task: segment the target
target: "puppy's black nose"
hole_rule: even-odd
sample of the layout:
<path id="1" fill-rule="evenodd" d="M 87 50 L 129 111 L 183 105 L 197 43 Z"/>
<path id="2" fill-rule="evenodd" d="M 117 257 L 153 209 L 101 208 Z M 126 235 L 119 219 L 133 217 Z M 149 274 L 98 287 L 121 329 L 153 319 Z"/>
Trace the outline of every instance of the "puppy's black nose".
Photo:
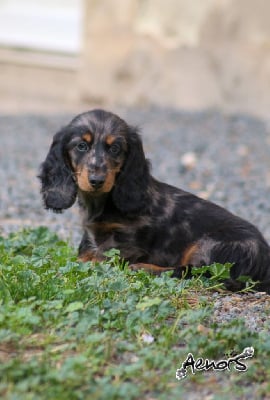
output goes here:
<path id="1" fill-rule="evenodd" d="M 89 177 L 89 181 L 91 185 L 94 189 L 100 189 L 103 185 L 105 181 L 105 177 L 101 176 L 92 175 Z"/>

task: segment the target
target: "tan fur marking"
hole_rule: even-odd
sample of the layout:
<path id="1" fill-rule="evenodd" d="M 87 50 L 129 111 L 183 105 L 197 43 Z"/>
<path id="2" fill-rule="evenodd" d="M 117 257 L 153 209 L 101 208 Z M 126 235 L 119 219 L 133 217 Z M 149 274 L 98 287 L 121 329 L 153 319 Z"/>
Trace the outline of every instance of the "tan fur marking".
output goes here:
<path id="1" fill-rule="evenodd" d="M 162 267 L 152 264 L 136 263 L 138 264 L 133 264 L 129 265 L 129 268 L 134 271 L 143 270 L 155 275 L 159 275 L 164 272 L 167 271 L 171 271 L 175 269 L 176 268 L 170 267 Z"/>
<path id="2" fill-rule="evenodd" d="M 96 262 L 101 262 L 104 260 L 101 258 L 96 256 L 95 252 L 88 250 L 90 251 L 87 251 L 83 254 L 78 257 L 78 260 L 82 262 L 89 262 L 87 261 Z"/>
<path id="3" fill-rule="evenodd" d="M 186 249 L 183 253 L 181 260 L 181 266 L 186 266 L 193 263 L 191 261 L 194 254 L 198 249 L 198 245 L 197 243 L 193 243 L 188 247 Z"/>
<path id="4" fill-rule="evenodd" d="M 113 187 L 115 183 L 116 175 L 120 170 L 120 168 L 115 168 L 117 169 L 110 169 L 107 174 L 104 184 L 101 190 L 102 192 L 106 193 L 110 192 Z"/>
<path id="5" fill-rule="evenodd" d="M 79 187 L 81 190 L 86 192 L 93 191 L 93 189 L 90 184 L 89 181 L 88 177 L 89 173 L 87 168 L 86 167 L 82 167 L 76 171 L 77 182 Z"/>
<path id="6" fill-rule="evenodd" d="M 110 232 L 114 230 L 121 229 L 125 229 L 126 227 L 126 225 L 119 223 L 112 223 L 100 222 L 96 222 L 98 223 L 94 223 L 93 228 L 105 232 Z"/>
<path id="7" fill-rule="evenodd" d="M 114 142 L 116 140 L 116 136 L 112 135 L 108 135 L 105 140 L 107 145 L 111 146 Z"/>
<path id="8" fill-rule="evenodd" d="M 92 139 L 92 137 L 91 133 L 85 133 L 82 137 L 82 139 L 89 143 L 91 143 Z"/>
<path id="9" fill-rule="evenodd" d="M 75 171 L 79 188 L 83 191 L 88 192 L 95 192 L 94 188 L 93 188 L 89 182 L 89 176 L 88 178 L 89 173 L 88 169 L 85 167 L 81 167 L 83 168 L 80 168 Z M 115 168 L 117 169 L 112 169 L 107 172 L 107 175 L 104 183 L 101 189 L 97 191 L 96 192 L 105 193 L 106 193 L 110 192 L 114 185 L 116 177 L 116 175 L 120 170 L 120 168 Z"/>

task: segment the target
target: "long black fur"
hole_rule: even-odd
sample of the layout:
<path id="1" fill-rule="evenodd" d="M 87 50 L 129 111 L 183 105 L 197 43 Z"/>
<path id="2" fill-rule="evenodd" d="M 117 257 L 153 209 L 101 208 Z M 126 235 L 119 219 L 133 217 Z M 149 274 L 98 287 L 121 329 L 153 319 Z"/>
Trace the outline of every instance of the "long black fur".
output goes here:
<path id="1" fill-rule="evenodd" d="M 39 177 L 42 183 L 42 194 L 44 205 L 46 209 L 51 209 L 56 212 L 60 212 L 64 209 L 70 208 L 75 202 L 77 194 L 77 187 L 70 167 L 65 149 L 65 145 L 69 136 L 66 133 L 64 129 L 55 135 L 49 152 L 41 168 L 41 171 Z"/>
<path id="2" fill-rule="evenodd" d="M 149 185 L 149 164 L 144 154 L 141 140 L 135 128 L 128 127 L 127 134 L 128 153 L 126 161 L 115 183 L 115 187 L 113 188 L 112 197 L 115 206 L 124 213 L 134 213 L 138 212 L 146 207 L 148 199 L 147 189 Z"/>
<path id="3" fill-rule="evenodd" d="M 229 262 L 234 264 L 231 270 L 231 278 L 225 283 L 230 290 L 240 290 L 244 285 L 237 279 L 243 275 L 248 276 L 258 283 L 256 288 L 270 293 L 270 249 L 263 236 L 254 225 L 232 214 L 223 208 L 177 188 L 155 180 L 150 173 L 149 161 L 145 158 L 141 139 L 136 128 L 130 126 L 118 116 L 102 110 L 95 110 L 81 114 L 54 136 L 53 142 L 46 159 L 42 165 L 40 174 L 41 190 L 45 207 L 59 212 L 72 206 L 77 196 L 83 216 L 83 225 L 84 233 L 79 249 L 79 257 L 83 260 L 101 260 L 105 251 L 113 247 L 118 248 L 123 256 L 135 269 L 144 268 L 157 273 L 168 268 L 174 269 L 174 276 L 182 276 L 183 267 L 188 263 L 189 267 Z M 95 189 L 90 182 L 92 177 L 105 177 L 105 182 L 102 188 Z M 87 140 L 87 150 L 82 151 L 79 142 Z"/>

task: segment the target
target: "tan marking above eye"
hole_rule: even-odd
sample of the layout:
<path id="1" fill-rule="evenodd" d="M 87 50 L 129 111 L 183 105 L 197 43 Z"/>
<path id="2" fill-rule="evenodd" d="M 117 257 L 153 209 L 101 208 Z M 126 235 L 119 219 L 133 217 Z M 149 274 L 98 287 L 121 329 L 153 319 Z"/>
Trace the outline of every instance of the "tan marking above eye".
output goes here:
<path id="1" fill-rule="evenodd" d="M 112 135 L 108 135 L 105 140 L 106 144 L 110 146 L 113 144 L 116 139 L 116 136 Z"/>
<path id="2" fill-rule="evenodd" d="M 86 141 L 87 143 L 91 143 L 92 139 L 92 136 L 90 132 L 86 133 L 82 136 L 82 139 Z"/>

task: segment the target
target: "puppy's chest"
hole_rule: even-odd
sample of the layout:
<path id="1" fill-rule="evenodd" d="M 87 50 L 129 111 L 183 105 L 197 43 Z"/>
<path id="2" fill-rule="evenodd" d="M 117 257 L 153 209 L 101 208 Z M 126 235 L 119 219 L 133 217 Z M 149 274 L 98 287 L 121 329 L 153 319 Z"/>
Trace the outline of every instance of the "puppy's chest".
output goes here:
<path id="1" fill-rule="evenodd" d="M 144 225 L 142 221 L 106 222 L 94 222 L 88 225 L 88 236 L 94 241 L 93 246 L 97 248 L 98 253 L 102 253 L 112 248 L 116 248 L 120 250 L 121 256 L 129 260 L 134 260 L 144 255 L 145 251 L 144 246 L 138 242 L 138 234 L 140 230 L 142 225 Z"/>
<path id="2" fill-rule="evenodd" d="M 125 223 L 119 222 L 94 222 L 88 226 L 95 240 L 97 246 L 101 245 L 105 242 L 109 240 L 117 242 L 120 242 L 125 239 L 126 241 L 129 236 L 134 236 L 134 231 L 132 226 Z"/>
<path id="3" fill-rule="evenodd" d="M 113 248 L 120 250 L 121 256 L 128 260 L 132 260 L 139 255 L 138 254 L 136 243 L 136 233 L 137 231 L 134 224 L 125 222 L 126 223 L 118 222 L 93 222 L 88 227 L 88 237 L 92 243 L 90 247 L 96 248 L 97 254 L 102 255 L 107 251 Z"/>

